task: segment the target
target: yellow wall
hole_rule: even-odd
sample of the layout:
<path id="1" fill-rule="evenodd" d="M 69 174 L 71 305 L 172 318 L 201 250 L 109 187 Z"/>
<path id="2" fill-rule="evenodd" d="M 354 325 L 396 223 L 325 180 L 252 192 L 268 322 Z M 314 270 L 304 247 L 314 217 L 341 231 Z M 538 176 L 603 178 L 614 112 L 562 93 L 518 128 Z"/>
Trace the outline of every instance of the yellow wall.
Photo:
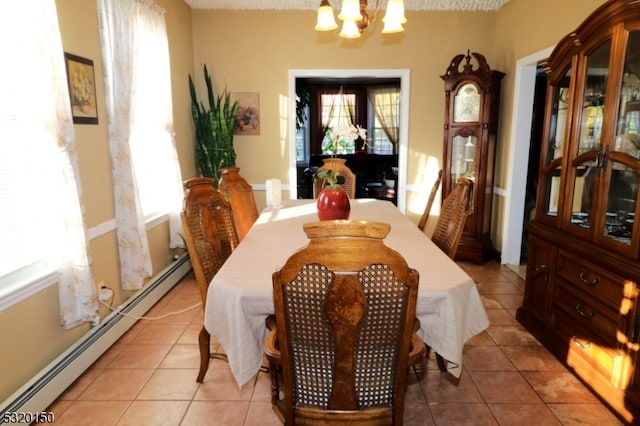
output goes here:
<path id="1" fill-rule="evenodd" d="M 511 110 L 513 106 L 513 80 L 516 60 L 551 46 L 575 27 L 603 1 L 592 0 L 540 1 L 513 0 L 497 12 L 458 12 L 406 11 L 408 22 L 404 33 L 384 36 L 380 33 L 382 22 L 376 21 L 358 40 L 344 40 L 337 37 L 337 32 L 319 33 L 313 30 L 315 11 L 193 11 L 194 56 L 198 94 L 204 93 L 200 66 L 205 63 L 213 75 L 215 87 L 220 90 L 226 86 L 230 92 L 256 92 L 260 93 L 261 135 L 236 137 L 235 144 L 242 175 L 252 184 L 261 184 L 269 177 L 277 177 L 288 183 L 288 120 L 280 105 L 288 100 L 288 69 L 350 69 L 401 68 L 410 70 L 409 150 L 407 183 L 419 192 L 407 193 L 407 213 L 416 223 L 422 211 L 431 180 L 442 165 L 442 126 L 444 97 L 442 75 L 454 56 L 469 50 L 483 53 L 491 67 L 507 74 L 502 83 L 502 118 L 498 146 L 496 186 L 508 189 L 505 163 L 508 159 Z M 494 243 L 500 251 L 502 218 L 507 204 L 502 200 L 493 211 L 498 221 L 492 232 Z M 257 196 L 258 203 L 263 203 L 264 194 L 259 192 Z"/>
<path id="2" fill-rule="evenodd" d="M 115 232 L 109 226 L 114 217 L 114 206 L 107 132 L 107 124 L 97 12 L 96 1 L 56 0 L 64 51 L 94 60 L 99 121 L 99 125 L 74 125 L 78 148 L 80 178 L 85 201 L 86 219 L 88 228 L 109 229 L 106 233 L 101 233 L 90 241 L 92 268 L 96 283 L 101 282 L 115 290 L 115 306 L 120 305 L 131 293 L 120 290 L 117 246 Z M 58 291 L 54 285 L 0 313 L 0 335 L 3 343 L 0 358 L 2 377 L 0 381 L 0 401 L 5 399 L 89 330 L 88 324 L 71 330 L 63 330 L 59 324 Z M 188 83 L 188 74 L 193 72 L 191 10 L 182 0 L 156 0 L 165 9 L 171 59 L 175 132 L 182 173 L 189 177 L 195 175 Z M 154 272 L 161 270 L 171 262 L 174 253 L 168 248 L 168 225 L 163 223 L 149 230 L 149 236 Z M 106 307 L 100 310 L 102 318 L 108 314 Z"/>
<path id="3" fill-rule="evenodd" d="M 187 75 L 196 77 L 199 93 L 203 93 L 201 64 L 206 63 L 213 75 L 216 88 L 239 92 L 256 92 L 260 94 L 261 132 L 259 136 L 237 136 L 235 142 L 241 174 L 251 183 L 259 184 L 274 176 L 287 182 L 288 146 L 286 107 L 288 69 L 353 68 L 407 68 L 411 71 L 408 183 L 420 187 L 425 165 L 430 157 L 434 167 L 440 167 L 442 152 L 443 85 L 441 78 L 453 56 L 470 50 L 483 53 L 492 67 L 508 74 L 503 81 L 502 123 L 498 150 L 497 185 L 506 189 L 506 162 L 510 147 L 509 141 L 515 62 L 520 58 L 549 47 L 577 26 L 602 1 L 588 0 L 513 0 L 497 12 L 407 12 L 406 33 L 382 37 L 380 20 L 358 41 L 340 40 L 336 34 L 318 34 L 313 29 L 315 15 L 313 11 L 277 12 L 192 11 L 182 0 L 156 0 L 166 11 L 171 60 L 176 141 L 184 179 L 195 176 L 191 118 Z M 0 313 L 0 335 L 4 339 L 0 359 L 3 374 L 0 383 L 0 400 L 4 399 L 88 330 L 87 325 L 65 332 L 58 324 L 57 288 L 54 286 Z M 82 188 L 85 196 L 87 225 L 92 228 L 108 224 L 114 218 L 103 87 L 97 84 L 99 125 L 76 125 Z M 95 60 L 96 82 L 103 81 L 95 1 L 56 0 L 65 51 Z M 118 256 L 114 230 L 93 238 L 90 244 L 95 280 L 116 289 L 116 306 L 130 295 L 119 290 Z M 169 264 L 172 253 L 167 249 L 168 231 L 165 223 L 152 229 L 149 234 L 155 271 Z M 498 232 L 506 203 L 496 199 L 493 241 L 499 242 Z M 408 214 L 417 221 L 420 206 Z M 421 194 L 408 194 L 408 207 L 413 197 Z M 258 205 L 264 205 L 263 197 L 258 194 Z"/>

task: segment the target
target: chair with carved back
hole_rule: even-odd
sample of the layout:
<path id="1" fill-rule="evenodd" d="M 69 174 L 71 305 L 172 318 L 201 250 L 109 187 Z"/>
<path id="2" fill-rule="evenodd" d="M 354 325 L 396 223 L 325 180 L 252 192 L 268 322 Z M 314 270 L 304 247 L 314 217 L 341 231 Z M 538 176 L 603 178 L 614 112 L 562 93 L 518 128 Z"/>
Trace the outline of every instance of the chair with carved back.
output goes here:
<path id="1" fill-rule="evenodd" d="M 439 189 L 443 173 L 442 168 L 438 173 L 437 177 L 433 185 L 424 211 L 422 215 L 418 224 L 418 228 L 423 232 L 428 221 L 434 200 Z"/>
<path id="2" fill-rule="evenodd" d="M 328 159 L 324 159 L 324 164 L 318 168 L 316 173 L 323 170 L 332 169 L 337 176 L 341 176 L 345 179 L 342 187 L 349 197 L 351 199 L 355 199 L 356 189 L 356 176 L 350 168 L 345 164 L 346 160 L 341 158 L 332 158 Z M 314 180 L 313 193 L 314 198 L 318 198 L 319 193 L 324 187 L 324 181 L 321 179 Z"/>
<path id="3" fill-rule="evenodd" d="M 452 259 L 454 259 L 465 227 L 467 218 L 470 212 L 470 201 L 473 183 L 470 179 L 460 178 L 455 187 L 443 201 L 439 217 L 431 238 L 436 245 Z"/>
<path id="4" fill-rule="evenodd" d="M 400 254 L 384 245 L 383 240 L 390 230 L 390 225 L 377 222 L 355 221 L 326 221 L 304 224 L 304 230 L 310 240 L 307 246 L 290 257 L 282 268 L 272 274 L 276 323 L 266 339 L 264 349 L 270 365 L 273 408 L 286 425 L 331 424 L 402 425 L 408 364 L 424 356 L 426 346 L 413 331 L 419 276 L 417 271 L 409 267 Z M 279 378 L 282 382 L 283 391 L 281 399 Z"/>
<path id="5" fill-rule="evenodd" d="M 218 189 L 224 196 L 231 205 L 233 212 L 239 240 L 242 240 L 258 218 L 258 211 L 256 205 L 254 192 L 252 187 L 239 173 L 239 168 L 235 167 L 226 167 L 221 169 L 220 173 L 221 175 Z"/>
<path id="6" fill-rule="evenodd" d="M 231 206 L 225 199 L 222 194 L 213 188 L 213 179 L 203 177 L 189 179 L 183 183 L 186 190 L 183 208 L 181 215 L 184 236 L 197 284 L 201 295 L 203 308 L 205 307 L 208 287 L 215 274 L 238 244 L 238 239 Z M 225 354 L 212 353 L 210 349 L 210 335 L 203 325 L 199 335 L 200 365 L 197 382 L 203 381 L 207 371 L 210 358 L 217 358 L 226 359 Z"/>

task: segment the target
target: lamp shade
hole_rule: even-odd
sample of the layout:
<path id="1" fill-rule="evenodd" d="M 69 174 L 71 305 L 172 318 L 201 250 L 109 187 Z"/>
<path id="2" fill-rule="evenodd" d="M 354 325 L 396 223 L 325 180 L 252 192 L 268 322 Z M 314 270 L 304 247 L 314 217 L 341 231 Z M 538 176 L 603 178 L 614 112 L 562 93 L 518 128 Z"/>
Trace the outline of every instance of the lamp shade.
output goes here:
<path id="1" fill-rule="evenodd" d="M 342 29 L 339 35 L 344 38 L 356 38 L 360 37 L 360 30 L 355 20 L 344 20 L 343 24 Z"/>
<path id="2" fill-rule="evenodd" d="M 384 18 L 383 19 L 384 24 L 383 33 L 390 33 L 401 32 L 405 30 L 401 25 L 407 22 L 406 18 L 404 15 L 404 7 L 403 0 L 389 0 Z"/>
<path id="3" fill-rule="evenodd" d="M 361 20 L 362 16 L 360 12 L 360 4 L 359 0 L 343 0 L 341 12 L 338 16 L 338 18 L 344 21 L 350 20 L 355 21 Z"/>
<path id="4" fill-rule="evenodd" d="M 318 10 L 317 19 L 317 23 L 314 30 L 321 31 L 329 31 L 337 28 L 338 26 L 335 20 L 332 8 L 328 0 L 322 0 L 321 4 Z"/>

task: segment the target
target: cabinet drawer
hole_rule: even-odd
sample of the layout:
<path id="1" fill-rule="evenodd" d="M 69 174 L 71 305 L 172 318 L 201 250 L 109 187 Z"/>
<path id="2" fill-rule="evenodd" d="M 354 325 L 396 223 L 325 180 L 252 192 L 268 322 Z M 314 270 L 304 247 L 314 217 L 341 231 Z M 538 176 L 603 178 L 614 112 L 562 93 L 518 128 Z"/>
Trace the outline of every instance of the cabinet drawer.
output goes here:
<path id="1" fill-rule="evenodd" d="M 587 331 L 599 337 L 599 339 L 611 347 L 616 348 L 619 343 L 617 337 L 619 333 L 626 334 L 626 319 L 620 316 L 617 311 L 611 309 L 581 290 L 562 280 L 559 280 L 556 290 L 554 300 L 554 310 L 563 310 L 564 314 L 572 318 L 581 328 L 581 332 Z"/>
<path id="2" fill-rule="evenodd" d="M 556 326 L 553 330 L 561 340 L 562 346 L 566 351 L 566 361 L 569 366 L 575 369 L 578 374 L 592 380 L 594 372 L 584 367 L 585 363 L 595 370 L 609 382 L 619 389 L 628 387 L 633 371 L 631 360 L 625 351 L 599 339 L 596 335 L 577 322 L 563 311 L 556 311 Z"/>
<path id="3" fill-rule="evenodd" d="M 636 285 L 632 282 L 610 273 L 598 266 L 589 262 L 574 257 L 566 251 L 560 250 L 559 252 L 557 266 L 557 273 L 571 284 L 588 292 L 596 299 L 605 302 L 612 308 L 617 310 L 623 309 L 628 312 L 630 307 L 627 301 L 636 297 Z"/>

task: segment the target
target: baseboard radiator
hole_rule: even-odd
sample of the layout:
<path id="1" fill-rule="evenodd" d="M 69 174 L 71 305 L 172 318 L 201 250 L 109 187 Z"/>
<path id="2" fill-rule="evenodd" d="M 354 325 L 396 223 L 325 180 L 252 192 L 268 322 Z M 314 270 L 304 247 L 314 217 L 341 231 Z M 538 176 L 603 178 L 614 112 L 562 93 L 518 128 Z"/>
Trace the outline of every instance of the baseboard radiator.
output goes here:
<path id="1" fill-rule="evenodd" d="M 99 325 L 92 329 L 0 405 L 0 425 L 3 421 L 5 412 L 27 412 L 32 413 L 44 411 L 89 367 L 122 336 L 135 324 L 136 319 L 112 311 Z M 120 312 L 136 317 L 142 316 L 191 270 L 191 265 L 187 254 L 180 257 L 157 275 L 141 289 L 133 295 L 118 308 Z"/>

